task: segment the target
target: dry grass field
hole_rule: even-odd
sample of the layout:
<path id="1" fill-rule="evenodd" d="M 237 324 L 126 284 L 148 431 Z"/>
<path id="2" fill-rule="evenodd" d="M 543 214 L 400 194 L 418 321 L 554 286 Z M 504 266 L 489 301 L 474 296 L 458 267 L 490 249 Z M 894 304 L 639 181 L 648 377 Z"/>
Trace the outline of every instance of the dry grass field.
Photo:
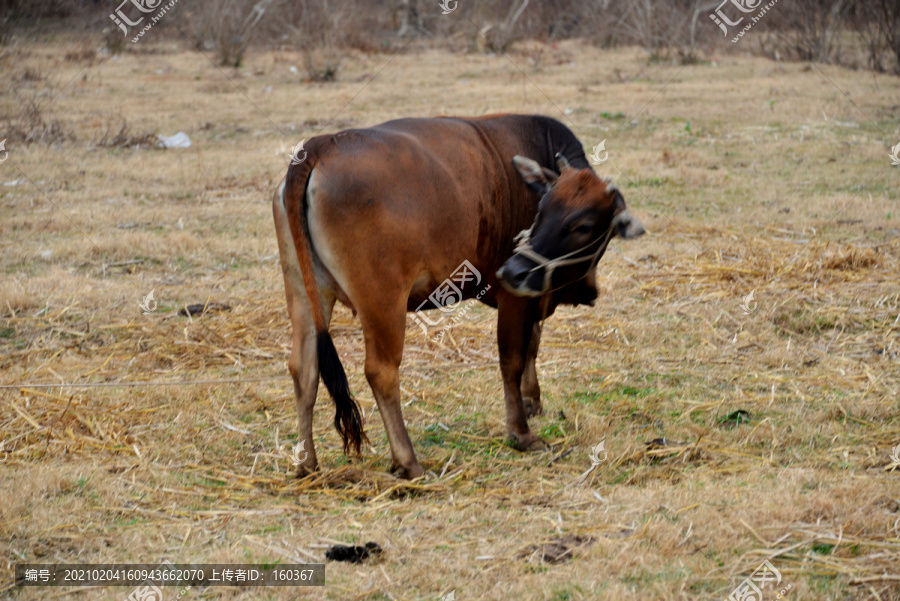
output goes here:
<path id="1" fill-rule="evenodd" d="M 58 122 L 53 143 L 7 143 L 8 159 L 0 165 L 0 433 L 0 599 L 125 599 L 129 588 L 14 588 L 11 569 L 16 562 L 257 563 L 323 561 L 327 544 L 376 541 L 385 552 L 364 564 L 327 563 L 325 587 L 298 589 L 190 589 L 183 599 L 438 599 L 454 590 L 455 599 L 639 600 L 724 599 L 766 559 L 777 568 L 792 600 L 900 599 L 900 470 L 890 456 L 900 434 L 900 170 L 891 166 L 890 147 L 900 143 L 900 81 L 896 77 L 730 54 L 696 65 L 653 63 L 639 49 L 601 50 L 579 43 L 516 45 L 507 57 L 412 48 L 401 54 L 350 54 L 335 83 L 307 83 L 290 68 L 302 62 L 294 51 L 251 53 L 240 70 L 222 70 L 183 43 L 157 44 L 148 36 L 133 53 L 91 56 L 65 40 L 2 49 L 0 116 L 18 116 L 25 98 L 45 102 L 43 131 Z M 492 309 L 476 307 L 438 345 L 410 323 L 401 374 L 407 426 L 427 478 L 411 483 L 390 477 L 387 438 L 363 373 L 362 332 L 349 310 L 338 309 L 331 331 L 365 415 L 371 445 L 360 460 L 343 456 L 328 394 L 320 387 L 315 442 L 324 469 L 308 479 L 295 480 L 287 453 L 298 438 L 288 367 L 289 329 L 270 206 L 271 192 L 287 168 L 289 148 L 306 137 L 405 116 L 478 115 L 495 112 L 543 113 L 568 123 L 588 149 L 605 139 L 610 159 L 596 169 L 614 179 L 650 234 L 631 242 L 614 241 L 599 267 L 600 298 L 595 307 L 562 308 L 545 323 L 539 366 L 545 410 L 532 427 L 554 445 L 550 454 L 520 454 L 507 444 Z M 132 135 L 189 133 L 189 150 L 108 144 L 125 120 Z M 229 310 L 188 318 L 177 313 L 188 303 L 228 304 Z M 138 305 L 152 289 L 159 308 L 146 316 Z M 589 475 L 591 449 L 603 440 L 606 452 Z"/>

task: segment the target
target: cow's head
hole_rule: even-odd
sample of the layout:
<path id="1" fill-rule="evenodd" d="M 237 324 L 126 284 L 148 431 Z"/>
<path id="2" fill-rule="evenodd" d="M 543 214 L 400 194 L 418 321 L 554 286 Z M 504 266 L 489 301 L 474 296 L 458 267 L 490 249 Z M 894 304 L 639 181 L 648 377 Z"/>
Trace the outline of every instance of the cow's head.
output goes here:
<path id="1" fill-rule="evenodd" d="M 513 159 L 514 165 L 527 184 L 541 195 L 537 214 L 531 228 L 520 233 L 517 238 L 518 244 L 512 257 L 506 261 L 497 273 L 503 285 L 512 292 L 520 296 L 537 297 L 577 281 L 593 273 L 596 263 L 603 254 L 610 239 L 616 235 L 629 240 L 646 232 L 640 221 L 628 212 L 622 194 L 607 180 L 601 179 L 590 169 L 577 169 L 570 166 L 564 157 L 557 155 L 560 175 L 541 167 L 536 161 L 516 155 Z"/>

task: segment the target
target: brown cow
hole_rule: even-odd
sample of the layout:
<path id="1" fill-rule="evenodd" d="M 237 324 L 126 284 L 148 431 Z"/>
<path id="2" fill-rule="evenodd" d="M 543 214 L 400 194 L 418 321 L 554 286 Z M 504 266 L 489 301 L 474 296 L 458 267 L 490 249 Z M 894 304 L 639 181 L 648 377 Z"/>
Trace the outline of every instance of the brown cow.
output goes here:
<path id="1" fill-rule="evenodd" d="M 644 233 L 639 221 L 627 213 L 621 194 L 589 168 L 581 143 L 563 123 L 541 116 L 503 115 L 474 118 L 400 119 L 369 128 L 315 137 L 306 143 L 302 162 L 292 164 L 275 194 L 273 208 L 293 337 L 289 368 L 293 378 L 299 418 L 299 440 L 308 440 L 308 456 L 297 472 L 304 476 L 319 467 L 312 439 L 313 410 L 320 374 L 336 405 L 335 425 L 348 452 L 352 446 L 358 454 L 364 438 L 360 414 L 328 330 L 333 305 L 339 300 L 360 316 L 366 347 L 365 372 L 386 428 L 392 454 L 392 472 L 410 479 L 422 475 L 401 415 L 399 371 L 404 343 L 407 312 L 417 308 L 460 273 L 478 276 L 478 286 L 469 285 L 448 302 L 474 297 L 498 310 L 498 340 L 508 431 L 519 451 L 546 449 L 546 444 L 528 428 L 527 417 L 541 411 L 540 393 L 534 364 L 539 342 L 539 322 L 561 304 L 592 304 L 596 297 L 595 267 L 613 234 L 628 238 Z"/>

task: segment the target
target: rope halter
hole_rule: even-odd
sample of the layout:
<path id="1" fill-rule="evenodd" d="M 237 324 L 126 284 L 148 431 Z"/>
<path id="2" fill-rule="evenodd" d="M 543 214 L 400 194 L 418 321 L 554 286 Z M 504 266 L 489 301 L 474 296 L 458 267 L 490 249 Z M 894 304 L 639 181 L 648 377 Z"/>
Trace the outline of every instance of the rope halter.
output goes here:
<path id="1" fill-rule="evenodd" d="M 581 278 L 586 277 L 607 247 L 614 228 L 617 224 L 615 218 L 604 235 L 589 243 L 569 253 L 553 259 L 549 259 L 535 251 L 531 243 L 531 236 L 537 221 L 537 216 L 535 221 L 529 229 L 523 230 L 513 239 L 516 244 L 513 254 L 522 256 L 536 263 L 535 267 L 529 270 L 528 276 L 541 268 L 545 269 L 541 295 L 554 291 L 568 284 L 551 289 L 551 279 L 556 268 L 588 262 L 588 269 Z M 582 256 L 578 255 L 598 243 L 601 243 L 593 253 Z"/>

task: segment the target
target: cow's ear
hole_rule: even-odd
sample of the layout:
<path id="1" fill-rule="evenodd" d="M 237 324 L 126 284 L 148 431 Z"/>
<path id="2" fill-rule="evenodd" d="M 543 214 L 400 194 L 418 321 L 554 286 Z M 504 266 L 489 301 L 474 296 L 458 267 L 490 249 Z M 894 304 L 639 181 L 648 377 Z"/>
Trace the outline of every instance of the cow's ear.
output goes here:
<path id="1" fill-rule="evenodd" d="M 533 160 L 519 155 L 513 156 L 513 162 L 519 174 L 528 185 L 530 187 L 541 195 L 545 194 L 557 180 L 557 174 L 550 170 L 543 167 Z"/>
<path id="2" fill-rule="evenodd" d="M 632 239 L 640 236 L 647 232 L 641 222 L 627 210 L 624 199 L 619 189 L 613 188 L 612 192 L 614 196 L 615 208 L 615 216 L 612 223 L 613 234 L 624 239 Z"/>

